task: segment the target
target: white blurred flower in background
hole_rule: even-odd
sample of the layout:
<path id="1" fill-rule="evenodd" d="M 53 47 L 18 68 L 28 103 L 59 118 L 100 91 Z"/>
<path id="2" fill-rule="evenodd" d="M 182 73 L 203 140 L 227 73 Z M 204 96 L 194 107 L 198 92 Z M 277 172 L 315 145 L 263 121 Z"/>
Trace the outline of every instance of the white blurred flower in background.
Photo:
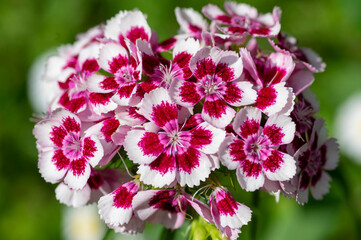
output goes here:
<path id="1" fill-rule="evenodd" d="M 348 156 L 353 160 L 359 164 L 361 164 L 361 92 L 353 95 L 346 100 L 340 107 L 337 113 L 335 126 L 336 128 L 336 133 L 340 143 L 340 147 L 342 152 Z"/>
<path id="2" fill-rule="evenodd" d="M 106 230 L 106 226 L 100 219 L 97 206 L 95 204 L 77 208 L 65 207 L 63 214 L 62 226 L 64 239 L 69 240 L 98 240 L 102 239 L 105 234 Z"/>

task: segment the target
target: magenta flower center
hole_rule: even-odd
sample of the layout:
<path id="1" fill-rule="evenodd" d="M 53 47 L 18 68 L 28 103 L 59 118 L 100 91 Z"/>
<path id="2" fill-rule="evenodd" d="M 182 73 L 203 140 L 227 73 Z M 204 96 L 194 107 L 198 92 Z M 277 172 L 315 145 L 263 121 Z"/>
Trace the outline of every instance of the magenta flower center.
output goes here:
<path id="1" fill-rule="evenodd" d="M 64 138 L 63 143 L 63 148 L 65 156 L 70 159 L 77 159 L 81 157 L 82 153 L 82 142 L 78 134 L 75 134 L 71 132 Z"/>

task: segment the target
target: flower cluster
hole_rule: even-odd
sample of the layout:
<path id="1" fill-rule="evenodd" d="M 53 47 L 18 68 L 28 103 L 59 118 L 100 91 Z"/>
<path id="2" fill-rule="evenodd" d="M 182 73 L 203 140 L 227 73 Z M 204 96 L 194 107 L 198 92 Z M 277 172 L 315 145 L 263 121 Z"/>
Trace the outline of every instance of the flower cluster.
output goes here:
<path id="1" fill-rule="evenodd" d="M 207 222 L 215 225 L 222 234 L 230 239 L 236 239 L 242 226 L 251 220 L 251 209 L 238 201 L 216 176 L 220 172 L 228 176 L 235 175 L 241 188 L 249 192 L 261 190 L 277 195 L 281 193 L 288 197 L 294 197 L 302 204 L 308 201 L 309 190 L 315 199 L 320 199 L 328 192 L 330 177 L 326 171 L 336 168 L 338 157 L 338 146 L 335 139 L 327 139 L 323 121 L 315 116 L 319 106 L 308 88 L 314 80 L 313 73 L 324 71 L 325 66 L 320 57 L 310 49 L 298 47 L 296 39 L 280 32 L 281 10 L 276 6 L 271 13 L 261 14 L 253 7 L 233 2 L 224 2 L 225 11 L 211 4 L 202 8 L 205 17 L 192 9 L 175 8 L 175 13 L 180 29 L 178 34 L 162 42 L 158 42 L 157 35 L 149 26 L 143 13 L 137 10 L 119 12 L 115 17 L 79 36 L 74 44 L 60 47 L 57 55 L 48 59 L 43 79 L 48 89 L 46 93 L 48 109 L 45 119 L 37 123 L 33 132 L 37 140 L 40 173 L 47 182 L 57 183 L 56 196 L 63 204 L 76 207 L 97 201 L 100 215 L 108 227 L 118 232 L 132 234 L 142 232 L 146 222 L 163 224 L 168 229 L 180 228 L 188 214 L 197 214 Z M 263 51 L 256 42 L 263 37 L 274 51 Z"/>

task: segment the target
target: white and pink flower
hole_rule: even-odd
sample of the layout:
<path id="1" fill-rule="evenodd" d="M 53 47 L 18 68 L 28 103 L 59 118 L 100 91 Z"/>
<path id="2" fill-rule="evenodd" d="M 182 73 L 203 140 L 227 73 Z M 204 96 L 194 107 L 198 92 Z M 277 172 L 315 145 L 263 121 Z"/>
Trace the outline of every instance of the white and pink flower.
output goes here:
<path id="1" fill-rule="evenodd" d="M 233 124 L 233 128 L 238 136 L 236 137 L 228 136 L 222 145 L 219 153 L 222 163 L 230 170 L 236 169 L 236 173 L 238 181 L 242 188 L 248 191 L 255 191 L 264 185 L 266 178 L 275 181 L 283 181 L 291 179 L 296 174 L 296 166 L 295 161 L 292 156 L 277 150 L 280 145 L 287 144 L 291 142 L 294 136 L 295 130 L 295 126 L 290 117 L 282 115 L 273 115 L 267 120 L 264 127 L 261 126 L 262 113 L 258 109 L 251 107 L 247 107 L 242 109 L 238 112 Z"/>
<path id="2" fill-rule="evenodd" d="M 225 2 L 224 7 L 228 14 L 225 13 L 215 5 L 209 4 L 203 7 L 202 11 L 205 16 L 211 20 L 216 22 L 220 27 L 221 31 L 229 35 L 250 35 L 254 37 L 266 37 L 275 36 L 279 33 L 281 26 L 280 24 L 281 10 L 277 7 L 274 8 L 272 14 L 269 13 L 265 14 L 259 14 L 256 8 L 250 6 L 246 4 L 241 4 L 234 2 Z"/>
<path id="3" fill-rule="evenodd" d="M 247 225 L 251 218 L 252 211 L 246 206 L 235 201 L 231 193 L 221 188 L 217 187 L 212 193 L 210 197 L 210 203 L 211 213 L 214 220 L 215 224 L 220 231 L 229 239 L 237 239 L 240 232 L 240 228 L 244 225 Z"/>
<path id="4" fill-rule="evenodd" d="M 291 74 L 295 66 L 291 56 L 280 53 L 271 53 L 265 60 L 261 59 L 253 59 L 249 51 L 241 47 L 240 51 L 242 56 L 245 70 L 242 78 L 255 84 L 258 95 L 255 104 L 255 106 L 267 115 L 270 116 L 274 114 L 282 114 L 289 115 L 293 108 L 295 96 L 291 88 L 285 86 L 287 80 Z"/>
<path id="5" fill-rule="evenodd" d="M 140 180 L 147 184 L 159 187 L 170 185 L 176 181 L 182 186 L 188 185 L 190 187 L 199 185 L 200 181 L 204 181 L 210 173 L 212 166 L 212 161 L 210 155 L 216 153 L 225 136 L 225 132 L 212 126 L 205 122 L 189 130 L 185 129 L 181 125 L 187 117 L 182 115 L 177 106 L 171 99 L 166 89 L 162 88 L 158 88 L 145 96 L 140 106 L 139 114 L 141 114 L 155 125 L 154 131 L 148 131 L 144 129 L 135 129 L 129 132 L 125 139 L 124 147 L 130 159 L 134 162 L 140 164 L 138 171 L 140 175 Z"/>
<path id="6" fill-rule="evenodd" d="M 185 213 L 187 210 L 189 205 L 187 201 L 174 189 L 168 190 L 151 190 L 141 191 L 137 193 L 133 200 L 134 202 L 135 213 L 138 218 L 144 221 L 147 221 L 153 224 L 161 224 L 165 227 L 171 229 L 176 229 L 180 227 L 183 223 L 185 219 Z"/>
<path id="7" fill-rule="evenodd" d="M 196 80 L 188 81 L 177 79 L 173 81 L 170 90 L 170 94 L 177 104 L 187 107 L 193 107 L 205 97 L 202 113 L 203 119 L 217 127 L 222 128 L 228 125 L 232 120 L 236 112 L 233 108 L 227 105 L 228 104 L 237 107 L 252 104 L 256 101 L 256 93 L 252 88 L 252 84 L 247 81 L 235 81 L 241 76 L 243 68 L 242 60 L 235 52 L 229 51 L 223 51 L 216 47 L 204 47 L 197 52 L 190 60 L 190 68 Z"/>
<path id="8" fill-rule="evenodd" d="M 92 135 L 84 135 L 81 128 L 81 121 L 75 114 L 63 109 L 59 109 L 51 114 L 50 118 L 37 123 L 33 132 L 37 140 L 37 146 L 39 153 L 39 171 L 46 181 L 53 183 L 64 181 L 70 188 L 77 189 L 82 189 L 87 182 L 91 171 L 91 166 L 95 167 L 99 162 L 103 156 L 103 148 L 98 139 Z"/>

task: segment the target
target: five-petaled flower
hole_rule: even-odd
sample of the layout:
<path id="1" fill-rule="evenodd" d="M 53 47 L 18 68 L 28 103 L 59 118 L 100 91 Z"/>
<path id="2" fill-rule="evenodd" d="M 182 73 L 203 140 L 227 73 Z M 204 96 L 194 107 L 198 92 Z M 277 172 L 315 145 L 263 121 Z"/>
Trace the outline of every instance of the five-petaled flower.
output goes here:
<path id="1" fill-rule="evenodd" d="M 37 146 L 39 153 L 39 168 L 40 172 L 46 181 L 53 183 L 63 181 L 71 188 L 76 189 L 80 189 L 84 187 L 90 175 L 91 170 L 91 166 L 95 167 L 103 156 L 103 149 L 98 139 L 94 135 L 87 136 L 82 133 L 81 123 L 78 117 L 74 114 L 64 109 L 60 109 L 52 113 L 50 118 L 39 122 L 35 127 L 33 132 L 37 140 Z"/>
<path id="2" fill-rule="evenodd" d="M 262 113 L 257 108 L 251 107 L 247 107 L 242 109 L 238 112 L 233 124 L 233 128 L 237 135 L 236 137 L 230 136 L 226 138 L 222 145 L 219 153 L 222 163 L 231 170 L 236 169 L 237 178 L 242 188 L 248 191 L 254 191 L 263 186 L 266 178 L 275 181 L 283 181 L 291 179 L 295 175 L 296 169 L 295 161 L 292 156 L 277 150 L 278 146 L 283 144 L 287 144 L 291 142 L 294 136 L 295 130 L 295 126 L 290 117 L 282 115 L 274 115 L 267 119 L 264 127 L 261 126 Z"/>

